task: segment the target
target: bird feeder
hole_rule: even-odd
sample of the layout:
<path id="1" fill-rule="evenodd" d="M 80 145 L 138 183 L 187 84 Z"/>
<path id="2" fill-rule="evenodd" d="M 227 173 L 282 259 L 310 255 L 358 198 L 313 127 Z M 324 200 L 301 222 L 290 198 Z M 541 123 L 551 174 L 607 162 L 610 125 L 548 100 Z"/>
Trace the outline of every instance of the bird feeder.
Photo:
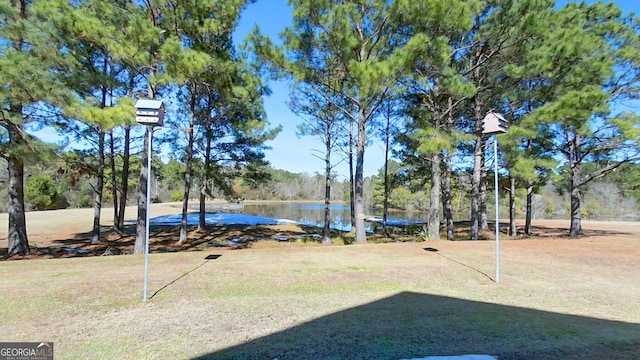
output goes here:
<path id="1" fill-rule="evenodd" d="M 135 102 L 136 116 L 135 120 L 140 124 L 151 126 L 163 126 L 164 112 L 165 112 L 164 105 L 162 100 L 140 99 Z"/>
<path id="2" fill-rule="evenodd" d="M 482 122 L 482 126 L 483 128 L 482 133 L 488 135 L 505 133 L 507 128 L 508 124 L 507 120 L 499 113 L 489 112 L 484 118 Z"/>

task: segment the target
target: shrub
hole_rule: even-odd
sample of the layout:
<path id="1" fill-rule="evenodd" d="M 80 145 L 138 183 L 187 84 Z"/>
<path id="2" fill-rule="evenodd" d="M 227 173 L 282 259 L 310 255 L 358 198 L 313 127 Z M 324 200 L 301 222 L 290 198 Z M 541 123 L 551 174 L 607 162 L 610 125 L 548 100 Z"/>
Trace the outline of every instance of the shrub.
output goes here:
<path id="1" fill-rule="evenodd" d="M 171 193 L 170 196 L 171 201 L 175 202 L 184 200 L 183 199 L 183 192 L 181 191 L 175 191 Z"/>
<path id="2" fill-rule="evenodd" d="M 68 205 L 68 201 L 61 192 L 61 190 L 51 177 L 40 174 L 35 174 L 30 176 L 26 184 L 25 199 L 31 206 L 35 210 L 48 210 L 66 208 Z"/>

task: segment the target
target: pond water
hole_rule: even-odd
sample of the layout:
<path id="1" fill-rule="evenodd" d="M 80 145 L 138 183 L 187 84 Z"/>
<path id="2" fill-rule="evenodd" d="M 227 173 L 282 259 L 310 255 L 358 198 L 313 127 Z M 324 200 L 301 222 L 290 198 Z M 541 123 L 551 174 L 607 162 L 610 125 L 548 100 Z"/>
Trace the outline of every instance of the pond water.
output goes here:
<path id="1" fill-rule="evenodd" d="M 244 213 L 271 218 L 292 220 L 307 225 L 322 227 L 324 223 L 324 203 L 262 203 L 260 204 L 245 204 Z M 349 204 L 331 204 L 330 209 L 330 227 L 334 229 L 343 230 L 350 230 L 351 228 Z M 388 217 L 388 225 L 402 225 L 425 222 L 427 217 L 427 213 L 414 212 L 390 211 Z M 372 209 L 370 208 L 365 210 L 365 215 L 370 216 L 383 217 L 382 209 Z M 371 230 L 373 224 L 367 223 L 367 230 Z"/>
<path id="2" fill-rule="evenodd" d="M 232 211 L 211 208 L 205 215 L 206 224 L 247 225 L 298 223 L 321 228 L 324 224 L 324 203 L 309 203 L 299 202 L 287 203 L 275 202 L 273 203 L 245 204 L 243 211 Z M 428 213 L 422 212 L 389 211 L 387 222 L 389 227 L 406 227 L 412 225 L 419 226 L 426 223 Z M 349 204 L 331 204 L 330 209 L 330 228 L 347 232 L 351 230 L 350 213 Z M 364 213 L 367 218 L 365 225 L 365 231 L 378 231 L 382 226 L 382 209 L 367 208 Z M 156 225 L 179 225 L 181 221 L 181 214 L 152 217 L 149 224 Z M 197 212 L 190 212 L 187 216 L 187 222 L 191 225 L 197 225 L 199 216 Z"/>
<path id="3" fill-rule="evenodd" d="M 243 211 L 238 213 L 211 209 L 205 216 L 207 224 L 244 225 L 277 224 L 295 222 L 311 226 L 322 227 L 324 223 L 324 203 L 284 202 L 275 202 L 272 203 L 246 204 Z M 408 225 L 418 225 L 426 223 L 428 214 L 423 212 L 389 211 L 387 225 L 392 226 L 404 227 Z M 330 209 L 330 228 L 350 232 L 351 228 L 349 204 L 331 204 Z M 381 228 L 382 209 L 367 208 L 364 213 L 368 217 L 378 217 L 378 223 L 369 221 L 365 223 L 367 231 L 376 231 Z M 181 221 L 181 214 L 154 217 L 149 221 L 153 225 L 179 225 Z M 198 215 L 195 211 L 188 214 L 188 224 L 193 225 L 198 225 Z M 636 221 L 640 220 L 636 218 L 598 218 L 594 220 L 617 220 Z M 454 221 L 468 220 L 468 214 L 454 214 Z"/>

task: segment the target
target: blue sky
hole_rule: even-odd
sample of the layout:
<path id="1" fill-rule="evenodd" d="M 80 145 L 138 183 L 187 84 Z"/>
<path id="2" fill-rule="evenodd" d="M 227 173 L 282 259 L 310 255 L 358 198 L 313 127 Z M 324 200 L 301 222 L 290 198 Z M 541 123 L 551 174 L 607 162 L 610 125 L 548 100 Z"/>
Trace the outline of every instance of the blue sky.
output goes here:
<path id="1" fill-rule="evenodd" d="M 306 136 L 300 139 L 296 135 L 296 127 L 303 120 L 290 111 L 287 105 L 289 98 L 289 91 L 285 83 L 270 83 L 273 94 L 264 99 L 265 109 L 270 123 L 274 125 L 282 125 L 283 129 L 276 139 L 268 144 L 272 149 L 266 151 L 266 156 L 274 168 L 281 169 L 296 173 L 306 172 L 312 175 L 317 172 L 322 174 L 324 163 L 317 155 L 322 156 L 323 145 L 317 138 Z M 263 33 L 268 35 L 276 41 L 280 32 L 290 25 L 293 10 L 288 5 L 286 0 L 258 0 L 255 4 L 249 5 L 248 9 L 243 13 L 235 35 L 235 43 L 239 45 L 244 38 L 257 24 Z M 383 165 L 384 159 L 383 144 L 379 141 L 373 143 L 366 149 L 364 169 L 365 176 L 375 175 Z M 640 0 L 618 0 L 613 2 L 627 12 L 634 12 L 640 15 Z M 341 180 L 346 178 L 348 171 L 348 165 L 344 162 L 336 167 L 336 171 L 342 175 Z M 570 1 L 558 0 L 556 5 L 561 6 Z M 586 1 L 591 4 L 596 1 Z M 332 158 L 338 160 L 337 155 Z"/>
<path id="2" fill-rule="evenodd" d="M 640 14 L 640 2 L 637 0 L 616 0 L 612 1 L 601 1 L 606 3 L 608 2 L 612 2 L 622 9 L 626 12 L 635 12 L 636 15 Z M 578 2 L 580 1 L 557 0 L 556 1 L 557 6 L 562 6 L 567 3 L 572 2 Z M 599 1 L 591 0 L 587 0 L 586 3 L 594 3 Z"/>
<path id="3" fill-rule="evenodd" d="M 286 83 L 282 82 L 275 83 L 273 81 L 270 85 L 273 94 L 263 100 L 268 119 L 272 125 L 282 125 L 283 129 L 276 139 L 267 144 L 273 149 L 265 151 L 267 158 L 275 169 L 281 169 L 296 173 L 301 173 L 305 172 L 311 175 L 317 173 L 324 174 L 324 162 L 318 156 L 323 157 L 323 145 L 318 138 L 309 136 L 299 138 L 295 135 L 297 127 L 303 120 L 289 110 L 287 103 L 289 99 L 289 91 Z M 248 9 L 243 13 L 234 38 L 235 44 L 240 44 L 246 35 L 253 30 L 256 24 L 260 27 L 261 32 L 276 40 L 278 39 L 278 34 L 291 24 L 292 8 L 288 6 L 286 0 L 258 0 L 255 4 L 249 5 Z M 365 151 L 364 176 L 376 175 L 384 162 L 383 143 L 373 143 Z M 337 165 L 335 171 L 340 174 L 339 180 L 346 180 L 349 174 L 347 163 L 343 162 Z M 333 156 L 334 163 L 340 161 L 338 155 Z"/>

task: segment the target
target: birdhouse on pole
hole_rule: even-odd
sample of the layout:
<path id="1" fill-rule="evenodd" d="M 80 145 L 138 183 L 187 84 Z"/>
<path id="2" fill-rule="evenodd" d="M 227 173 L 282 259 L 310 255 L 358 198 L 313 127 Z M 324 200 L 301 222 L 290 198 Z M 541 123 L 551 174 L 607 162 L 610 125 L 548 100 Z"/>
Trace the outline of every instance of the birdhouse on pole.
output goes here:
<path id="1" fill-rule="evenodd" d="M 136 115 L 135 119 L 139 124 L 153 126 L 162 126 L 164 117 L 164 105 L 162 100 L 140 99 L 135 102 Z"/>
<path id="2" fill-rule="evenodd" d="M 487 135 L 505 133 L 507 128 L 508 124 L 507 120 L 499 113 L 489 112 L 484 118 L 482 124 L 483 129 L 482 133 Z"/>

